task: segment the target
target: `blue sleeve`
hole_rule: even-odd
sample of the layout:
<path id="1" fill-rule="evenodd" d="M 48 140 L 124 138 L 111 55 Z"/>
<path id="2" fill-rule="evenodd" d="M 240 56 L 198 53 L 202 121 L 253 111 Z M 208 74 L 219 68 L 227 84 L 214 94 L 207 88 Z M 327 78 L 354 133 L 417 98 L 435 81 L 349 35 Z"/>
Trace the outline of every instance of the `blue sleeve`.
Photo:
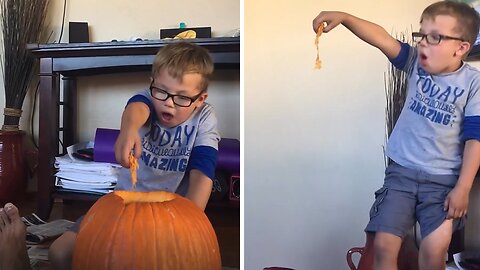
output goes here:
<path id="1" fill-rule="evenodd" d="M 389 59 L 392 64 L 393 65 L 398 69 L 404 70 L 403 69 L 407 62 L 409 54 L 410 49 L 410 45 L 407 43 L 402 42 L 398 41 L 400 43 L 401 47 L 401 49 L 397 57 L 393 58 L 394 59 Z"/>
<path id="2" fill-rule="evenodd" d="M 193 169 L 201 170 L 200 171 L 211 179 L 215 179 L 215 171 L 217 160 L 218 155 L 218 151 L 214 148 L 209 146 L 195 146 L 192 150 L 187 168 L 187 172 Z"/>
<path id="3" fill-rule="evenodd" d="M 145 104 L 149 107 L 151 117 L 152 115 L 155 121 L 156 118 L 156 114 L 154 113 L 155 111 L 153 104 L 146 96 L 139 94 L 132 96 L 127 102 L 127 105 L 134 102 L 141 102 Z"/>
<path id="4" fill-rule="evenodd" d="M 466 116 L 464 120 L 463 133 L 463 138 L 462 136 L 463 141 L 466 141 L 472 139 L 480 140 L 480 116 Z"/>

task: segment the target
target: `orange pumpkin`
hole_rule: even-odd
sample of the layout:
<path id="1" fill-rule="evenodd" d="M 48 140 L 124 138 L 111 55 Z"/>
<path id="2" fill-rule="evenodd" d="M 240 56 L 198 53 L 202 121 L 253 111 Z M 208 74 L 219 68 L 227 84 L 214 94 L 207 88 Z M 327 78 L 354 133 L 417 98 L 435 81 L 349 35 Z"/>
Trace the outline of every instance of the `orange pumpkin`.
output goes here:
<path id="1" fill-rule="evenodd" d="M 75 245 L 73 260 L 73 269 L 124 269 L 205 270 L 212 270 L 221 269 L 221 262 L 217 238 L 211 224 L 203 211 L 187 199 L 176 194 L 162 191 L 154 192 L 141 192 L 115 191 L 100 198 L 87 213 L 82 221 Z"/>

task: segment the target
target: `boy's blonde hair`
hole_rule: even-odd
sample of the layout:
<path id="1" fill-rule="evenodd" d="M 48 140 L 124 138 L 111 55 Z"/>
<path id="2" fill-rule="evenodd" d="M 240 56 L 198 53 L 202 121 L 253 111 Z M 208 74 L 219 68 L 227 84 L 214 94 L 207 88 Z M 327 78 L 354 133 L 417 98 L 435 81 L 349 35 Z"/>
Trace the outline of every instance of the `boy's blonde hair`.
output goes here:
<path id="1" fill-rule="evenodd" d="M 454 1 L 447 0 L 434 3 L 427 7 L 423 12 L 421 16 L 420 23 L 425 19 L 433 19 L 439 15 L 448 15 L 453 17 L 457 20 L 457 24 L 453 29 L 462 36 L 459 37 L 468 42 L 473 46 L 479 33 L 480 21 L 480 17 L 478 12 L 472 7 L 465 3 Z"/>
<path id="2" fill-rule="evenodd" d="M 152 67 L 152 78 L 155 78 L 161 70 L 166 70 L 170 76 L 181 81 L 183 77 L 183 75 L 191 73 L 197 73 L 201 75 L 203 79 L 201 85 L 198 86 L 201 91 L 206 91 L 208 87 L 208 81 L 214 69 L 214 64 L 208 52 L 208 50 L 193 43 L 181 42 L 176 42 L 167 45 L 160 49 L 156 55 Z"/>

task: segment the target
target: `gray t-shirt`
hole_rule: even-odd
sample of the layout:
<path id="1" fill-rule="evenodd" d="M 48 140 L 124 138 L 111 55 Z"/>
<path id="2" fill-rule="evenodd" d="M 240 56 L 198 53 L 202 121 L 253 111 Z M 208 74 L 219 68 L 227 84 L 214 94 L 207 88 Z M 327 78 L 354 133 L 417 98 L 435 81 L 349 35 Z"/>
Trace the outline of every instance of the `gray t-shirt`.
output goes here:
<path id="1" fill-rule="evenodd" d="M 480 72 L 476 69 L 465 63 L 456 71 L 449 73 L 437 75 L 428 74 L 418 63 L 418 53 L 416 48 L 408 46 L 408 53 L 398 55 L 401 59 L 392 60 L 392 63 L 403 65 L 403 70 L 408 73 L 408 84 L 406 101 L 401 113 L 387 144 L 386 154 L 395 162 L 405 167 L 413 169 L 419 169 L 431 174 L 458 174 L 461 166 L 464 146 L 462 135 L 465 116 L 480 116 Z"/>
<path id="2" fill-rule="evenodd" d="M 147 127 L 140 129 L 140 136 L 142 139 L 142 155 L 137 172 L 137 181 L 134 191 L 152 191 L 160 190 L 174 192 L 176 191 L 186 172 L 193 148 L 201 146 L 205 146 L 215 152 L 215 159 L 220 137 L 217 128 L 217 120 L 212 106 L 205 102 L 201 107 L 197 108 L 187 120 L 176 127 L 168 128 L 162 126 L 156 119 L 155 113 L 151 111 L 151 124 Z M 131 190 L 131 178 L 129 169 L 123 168 L 119 171 L 119 175 L 116 190 Z M 145 97 L 151 102 L 151 97 L 147 90 L 138 94 Z"/>

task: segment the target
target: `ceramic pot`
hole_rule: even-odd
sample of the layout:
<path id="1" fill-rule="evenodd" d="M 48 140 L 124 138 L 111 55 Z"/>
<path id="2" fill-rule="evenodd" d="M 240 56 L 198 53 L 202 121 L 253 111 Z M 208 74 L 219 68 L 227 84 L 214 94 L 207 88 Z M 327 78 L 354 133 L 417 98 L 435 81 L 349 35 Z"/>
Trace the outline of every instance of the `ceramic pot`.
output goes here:
<path id="1" fill-rule="evenodd" d="M 7 202 L 15 202 L 23 196 L 25 192 L 27 184 L 27 168 L 24 155 L 24 147 L 23 143 L 25 132 L 23 131 L 0 131 L 0 205 L 4 205 Z"/>

